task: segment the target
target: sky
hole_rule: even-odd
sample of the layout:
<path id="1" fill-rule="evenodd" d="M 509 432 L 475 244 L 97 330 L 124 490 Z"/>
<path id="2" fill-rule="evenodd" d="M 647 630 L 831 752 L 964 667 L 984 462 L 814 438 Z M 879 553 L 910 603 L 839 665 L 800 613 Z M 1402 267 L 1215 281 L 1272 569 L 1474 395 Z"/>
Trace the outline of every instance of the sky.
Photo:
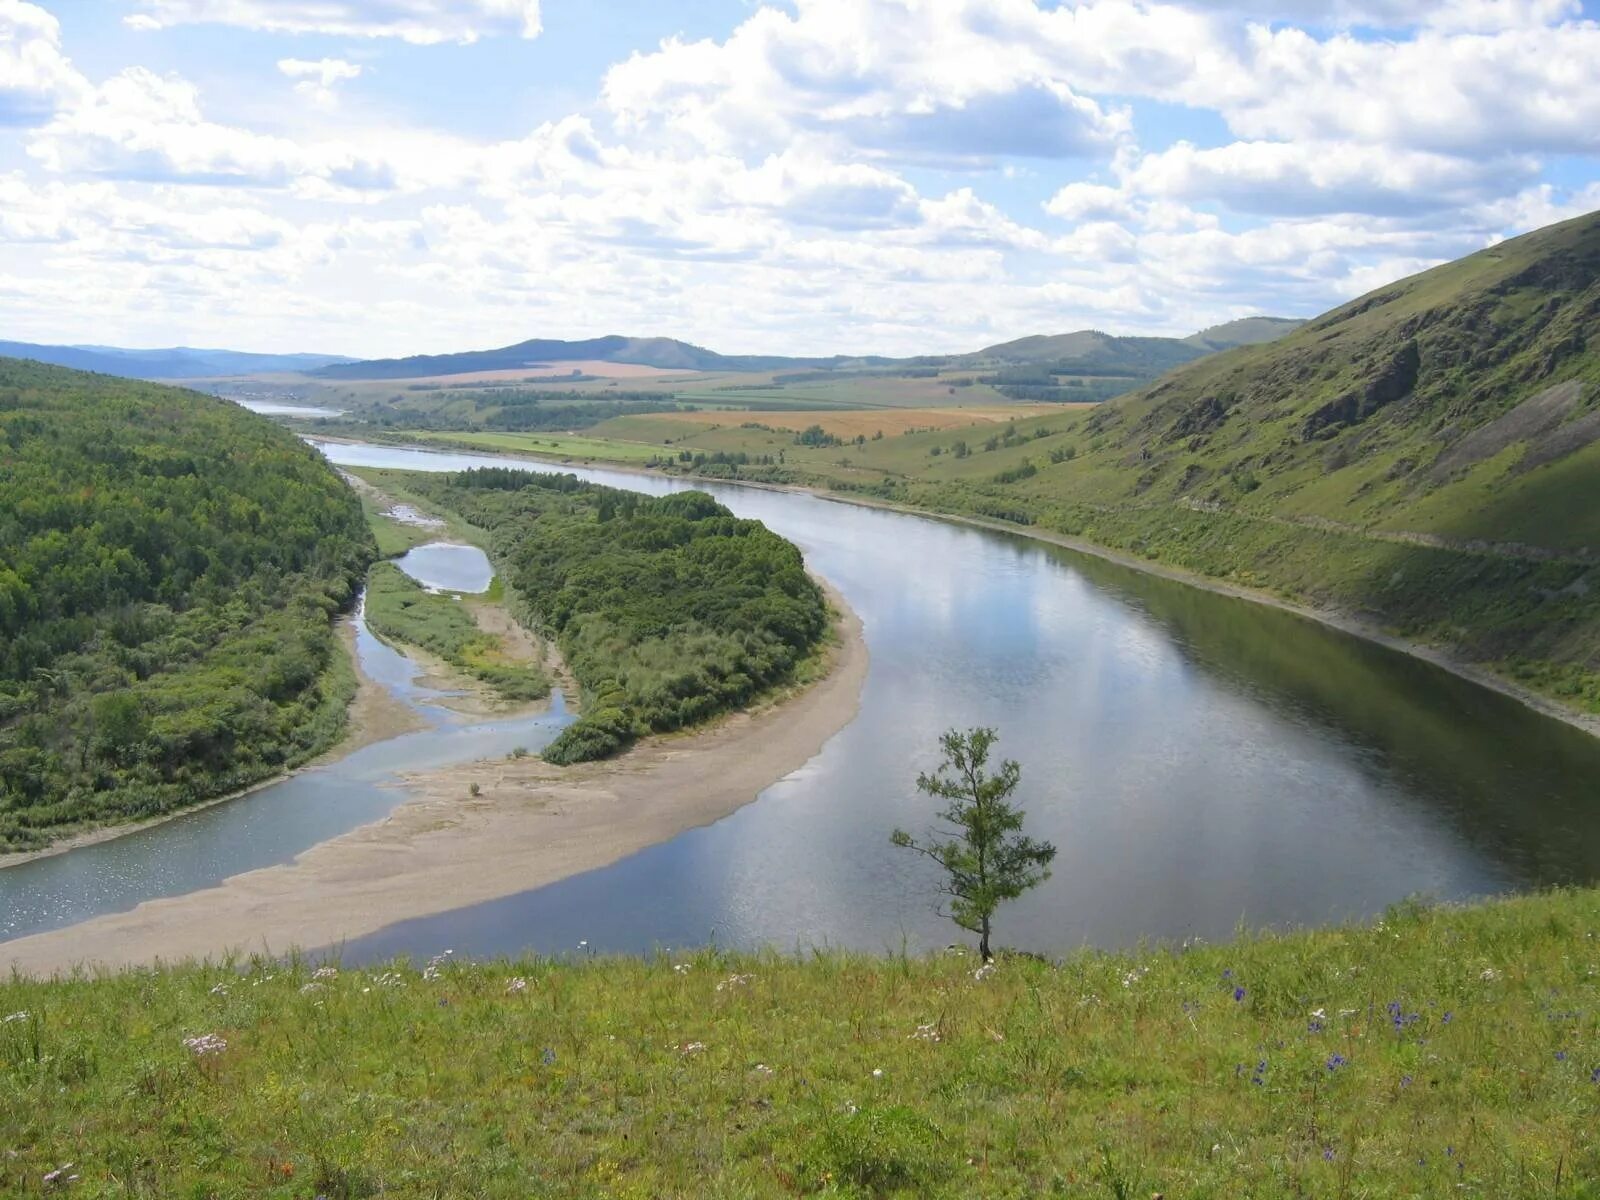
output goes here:
<path id="1" fill-rule="evenodd" d="M 1600 204 L 1600 0 L 663 0 L 0 0 L 0 339 L 384 356 L 492 347 L 535 337 L 674 336 L 729 353 L 943 353 L 1031 334 L 1094 328 L 1121 334 L 1179 334 L 1246 315 L 1310 316 L 1394 279 Z"/>

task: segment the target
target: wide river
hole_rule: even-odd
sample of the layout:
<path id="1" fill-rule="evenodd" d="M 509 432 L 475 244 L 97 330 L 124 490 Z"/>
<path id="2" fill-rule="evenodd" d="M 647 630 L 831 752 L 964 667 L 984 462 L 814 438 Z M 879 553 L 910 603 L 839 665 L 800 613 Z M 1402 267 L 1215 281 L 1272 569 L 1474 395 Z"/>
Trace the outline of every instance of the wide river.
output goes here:
<path id="1" fill-rule="evenodd" d="M 645 950 L 668 946 L 925 948 L 953 941 L 953 929 L 933 911 L 932 876 L 920 860 L 888 844 L 894 827 L 925 828 L 933 812 L 913 780 L 937 762 L 936 737 L 950 727 L 996 726 L 1004 753 L 1020 761 L 1029 830 L 1059 846 L 1052 879 L 998 915 L 999 941 L 1047 952 L 1152 939 L 1225 938 L 1240 926 L 1322 923 L 1372 914 L 1412 894 L 1447 899 L 1600 879 L 1600 741 L 1425 664 L 1282 612 L 1208 593 L 1024 538 L 797 494 L 577 468 L 583 478 L 656 494 L 696 485 L 796 542 L 861 616 L 872 660 L 859 714 L 809 763 L 732 816 L 585 875 L 499 901 L 398 924 L 343 948 L 347 960 L 430 954 Z M 435 715 L 430 728 L 234 803 L 121 840 L 0 872 L 0 937 L 62 924 L 275 861 L 384 812 L 404 795 L 379 784 L 398 765 L 456 761 L 545 742 L 565 716 L 471 727 Z M 325 443 L 335 463 L 441 471 L 507 463 L 505 458 Z M 398 655 L 377 665 L 427 712 Z M 219 826 L 196 843 L 185 826 Z"/>

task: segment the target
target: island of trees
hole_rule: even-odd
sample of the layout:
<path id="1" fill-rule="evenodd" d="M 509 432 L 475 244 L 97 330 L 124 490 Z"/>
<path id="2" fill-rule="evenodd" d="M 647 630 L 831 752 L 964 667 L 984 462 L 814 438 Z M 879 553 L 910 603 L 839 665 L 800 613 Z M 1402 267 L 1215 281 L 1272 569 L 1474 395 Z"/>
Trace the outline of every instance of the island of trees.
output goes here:
<path id="1" fill-rule="evenodd" d="M 739 519 L 705 493 L 687 492 L 656 498 L 580 482 L 576 477 L 488 467 L 448 476 L 409 475 L 407 487 L 491 534 L 493 557 L 529 610 L 523 616 L 555 639 L 582 692 L 584 715 L 545 750 L 545 758 L 559 764 L 602 758 L 624 749 L 639 735 L 685 728 L 746 703 L 760 693 L 785 682 L 817 651 L 828 629 L 828 606 L 796 547 L 755 521 Z"/>

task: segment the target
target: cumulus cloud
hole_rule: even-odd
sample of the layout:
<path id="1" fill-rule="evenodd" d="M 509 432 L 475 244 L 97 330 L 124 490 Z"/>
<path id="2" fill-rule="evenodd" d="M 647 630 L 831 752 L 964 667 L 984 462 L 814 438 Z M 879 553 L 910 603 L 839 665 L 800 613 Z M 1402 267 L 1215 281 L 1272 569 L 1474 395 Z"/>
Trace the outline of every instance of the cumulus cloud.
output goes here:
<path id="1" fill-rule="evenodd" d="M 722 42 L 669 40 L 652 54 L 637 54 L 607 72 L 603 98 L 623 128 L 685 138 L 715 150 L 749 153 L 770 149 L 800 136 L 823 136 L 855 151 L 886 159 L 989 160 L 1006 155 L 1049 159 L 1105 154 L 1129 128 L 1128 114 L 1083 95 L 996 29 L 988 28 L 986 9 L 1001 6 L 939 0 L 797 0 L 793 14 L 762 7 Z"/>
<path id="2" fill-rule="evenodd" d="M 40 124 L 88 88 L 86 83 L 61 51 L 59 21 L 42 7 L 19 0 L 0 0 L 0 127 Z"/>
<path id="3" fill-rule="evenodd" d="M 534 38 L 542 31 L 540 0 L 137 0 L 140 9 L 126 20 L 135 29 L 152 30 L 193 23 L 225 24 L 261 31 L 299 34 L 312 33 L 367 37 L 393 37 L 415 44 L 472 43 L 482 36 L 509 35 Z"/>

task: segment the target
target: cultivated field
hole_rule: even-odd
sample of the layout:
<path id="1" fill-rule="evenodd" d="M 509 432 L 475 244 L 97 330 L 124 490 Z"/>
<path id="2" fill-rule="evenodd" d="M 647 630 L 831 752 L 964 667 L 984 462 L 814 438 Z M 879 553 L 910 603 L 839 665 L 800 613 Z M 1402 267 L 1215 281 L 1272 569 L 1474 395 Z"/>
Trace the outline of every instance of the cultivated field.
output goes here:
<path id="1" fill-rule="evenodd" d="M 664 439 L 709 429 L 758 424 L 773 430 L 797 432 L 819 425 L 825 433 L 847 440 L 880 432 L 886 437 L 917 431 L 944 430 L 1023 419 L 1090 406 L 1068 405 L 1015 404 L 963 408 L 782 411 L 692 411 L 652 415 L 647 418 L 624 418 L 638 431 L 648 425 L 652 436 Z M 599 426 L 595 431 L 603 435 L 611 431 Z"/>

